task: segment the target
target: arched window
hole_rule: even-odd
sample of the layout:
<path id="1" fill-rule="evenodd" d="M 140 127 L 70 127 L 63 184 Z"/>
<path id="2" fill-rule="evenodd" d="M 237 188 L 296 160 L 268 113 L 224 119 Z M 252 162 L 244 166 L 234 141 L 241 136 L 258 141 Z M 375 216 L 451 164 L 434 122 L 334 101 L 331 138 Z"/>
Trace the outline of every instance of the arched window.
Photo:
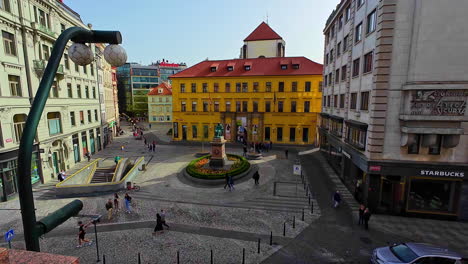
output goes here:
<path id="1" fill-rule="evenodd" d="M 17 143 L 19 143 L 21 139 L 22 133 L 26 122 L 27 116 L 26 114 L 15 114 L 13 118 L 14 123 L 15 135 L 15 139 Z"/>

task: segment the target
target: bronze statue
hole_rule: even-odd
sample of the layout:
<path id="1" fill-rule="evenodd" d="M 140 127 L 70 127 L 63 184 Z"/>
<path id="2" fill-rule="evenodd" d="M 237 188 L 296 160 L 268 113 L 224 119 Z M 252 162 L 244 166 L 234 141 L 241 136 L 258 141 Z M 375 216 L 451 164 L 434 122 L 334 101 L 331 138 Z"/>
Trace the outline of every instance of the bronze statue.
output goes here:
<path id="1" fill-rule="evenodd" d="M 218 123 L 215 128 L 215 138 L 219 138 L 223 136 L 224 128 L 223 130 L 223 125 L 219 123 Z"/>

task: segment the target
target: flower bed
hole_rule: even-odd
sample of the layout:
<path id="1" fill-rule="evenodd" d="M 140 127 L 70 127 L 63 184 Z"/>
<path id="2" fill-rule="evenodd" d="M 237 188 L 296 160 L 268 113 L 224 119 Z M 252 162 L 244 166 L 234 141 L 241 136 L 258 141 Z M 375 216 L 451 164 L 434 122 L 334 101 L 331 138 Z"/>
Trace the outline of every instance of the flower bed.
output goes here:
<path id="1" fill-rule="evenodd" d="M 227 170 L 223 169 L 217 170 L 208 168 L 207 169 L 205 165 L 209 163 L 211 155 L 208 155 L 192 160 L 186 168 L 187 173 L 193 177 L 203 179 L 224 179 L 225 175 L 232 176 L 238 175 L 246 171 L 250 168 L 250 163 L 243 157 L 236 155 L 231 154 L 227 154 L 227 159 L 235 163 Z"/>

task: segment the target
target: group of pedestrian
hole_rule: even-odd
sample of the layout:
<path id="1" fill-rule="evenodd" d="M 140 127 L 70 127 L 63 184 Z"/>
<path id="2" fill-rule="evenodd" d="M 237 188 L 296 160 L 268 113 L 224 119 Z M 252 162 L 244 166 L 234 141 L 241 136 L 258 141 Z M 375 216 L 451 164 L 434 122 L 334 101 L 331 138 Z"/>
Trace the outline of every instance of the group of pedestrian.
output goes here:
<path id="1" fill-rule="evenodd" d="M 91 159 L 91 154 L 88 150 L 85 154 L 85 158 L 86 156 L 88 163 Z"/>
<path id="2" fill-rule="evenodd" d="M 154 140 L 153 139 L 152 143 L 147 142 L 146 138 L 145 140 L 145 144 L 148 148 L 149 152 L 155 152 L 156 146 L 156 141 Z"/>
<path id="3" fill-rule="evenodd" d="M 154 229 L 153 235 L 160 233 L 163 233 L 164 228 L 163 226 L 167 227 L 168 229 L 171 228 L 167 225 L 166 220 L 166 215 L 163 209 L 162 209 L 159 211 L 161 212 L 156 214 L 156 225 Z"/>
<path id="4" fill-rule="evenodd" d="M 231 191 L 235 189 L 234 186 L 234 181 L 232 176 L 227 174 L 226 173 L 225 178 L 226 182 L 224 188 L 225 190 L 227 186 L 229 189 L 229 191 Z"/>
<path id="5" fill-rule="evenodd" d="M 361 204 L 359 210 L 359 217 L 358 224 L 360 225 L 364 225 L 364 227 L 367 231 L 369 228 L 368 223 L 370 219 L 371 215 L 369 208 L 368 208 L 363 204 Z"/>

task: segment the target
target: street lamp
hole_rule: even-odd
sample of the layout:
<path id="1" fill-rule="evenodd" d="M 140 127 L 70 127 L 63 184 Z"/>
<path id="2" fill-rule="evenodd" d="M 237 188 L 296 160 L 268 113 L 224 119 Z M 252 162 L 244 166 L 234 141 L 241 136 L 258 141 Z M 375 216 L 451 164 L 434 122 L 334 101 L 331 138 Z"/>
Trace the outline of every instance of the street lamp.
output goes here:
<path id="1" fill-rule="evenodd" d="M 103 215 L 100 215 L 98 216 L 92 220 L 93 226 L 94 224 L 95 238 L 96 242 L 97 258 L 97 262 L 100 262 L 100 257 L 98 244 L 97 227 L 97 223 L 101 221 L 100 220 L 102 216 Z"/>
<path id="2" fill-rule="evenodd" d="M 31 181 L 31 164 L 33 144 L 39 122 L 45 106 L 55 76 L 67 43 L 71 40 L 76 43 L 71 48 L 75 45 L 76 51 L 72 50 L 70 58 L 75 62 L 83 64 L 92 62 L 88 59 L 93 55 L 83 47 L 85 43 L 109 43 L 112 48 L 109 48 L 106 60 L 109 58 L 111 64 L 116 63 L 112 66 L 120 66 L 124 64 L 126 59 L 125 51 L 113 46 L 122 42 L 121 34 L 117 31 L 98 31 L 77 27 L 71 27 L 62 32 L 55 42 L 49 59 L 26 121 L 19 147 L 17 172 L 18 180 L 18 191 L 20 203 L 26 249 L 32 251 L 40 251 L 39 241 L 39 237 L 65 221 L 82 208 L 83 205 L 81 201 L 77 200 L 67 205 L 69 210 L 65 210 L 65 207 L 52 213 L 55 219 L 47 219 L 54 224 L 44 228 L 44 223 L 41 227 L 41 221 L 36 222 L 35 209 Z"/>

